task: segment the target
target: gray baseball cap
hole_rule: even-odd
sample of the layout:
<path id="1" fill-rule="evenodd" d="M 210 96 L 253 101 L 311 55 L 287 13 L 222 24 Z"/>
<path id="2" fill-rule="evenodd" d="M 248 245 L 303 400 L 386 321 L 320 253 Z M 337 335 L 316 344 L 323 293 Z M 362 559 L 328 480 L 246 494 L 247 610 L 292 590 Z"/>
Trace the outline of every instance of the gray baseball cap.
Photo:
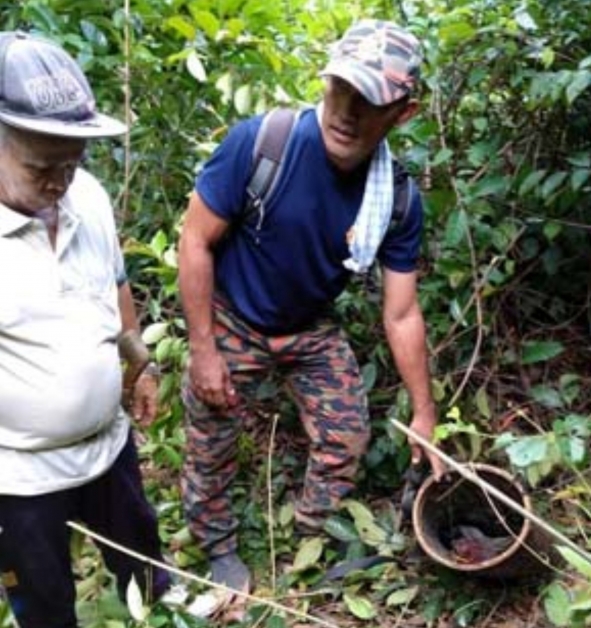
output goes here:
<path id="1" fill-rule="evenodd" d="M 86 139 L 121 135 L 127 131 L 126 125 L 112 117 L 97 112 L 94 96 L 87 80 L 77 63 L 58 44 L 39 36 L 21 32 L 2 32 L 0 36 L 0 121 L 12 127 L 54 136 Z"/>

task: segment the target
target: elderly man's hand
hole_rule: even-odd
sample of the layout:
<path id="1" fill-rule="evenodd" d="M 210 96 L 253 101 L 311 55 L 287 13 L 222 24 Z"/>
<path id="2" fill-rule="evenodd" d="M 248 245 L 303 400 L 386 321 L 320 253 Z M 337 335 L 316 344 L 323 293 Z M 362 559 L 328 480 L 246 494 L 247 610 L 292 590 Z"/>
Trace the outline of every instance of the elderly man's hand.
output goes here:
<path id="1" fill-rule="evenodd" d="M 143 427 L 147 427 L 153 422 L 157 415 L 158 405 L 159 379 L 158 374 L 146 368 L 137 378 L 133 386 L 127 409 L 138 424 Z"/>

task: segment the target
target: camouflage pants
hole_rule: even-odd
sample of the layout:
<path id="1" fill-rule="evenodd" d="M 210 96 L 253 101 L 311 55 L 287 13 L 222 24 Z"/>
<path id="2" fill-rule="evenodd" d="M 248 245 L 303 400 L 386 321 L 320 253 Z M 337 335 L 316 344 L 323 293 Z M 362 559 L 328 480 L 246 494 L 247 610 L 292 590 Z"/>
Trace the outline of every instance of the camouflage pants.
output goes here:
<path id="1" fill-rule="evenodd" d="M 259 383 L 272 372 L 280 375 L 295 401 L 310 444 L 303 492 L 296 506 L 296 521 L 307 528 L 319 529 L 327 515 L 352 488 L 359 461 L 366 449 L 369 438 L 369 427 L 367 403 L 356 359 L 343 332 L 333 322 L 323 321 L 305 332 L 277 337 L 264 336 L 240 320 L 228 309 L 217 302 L 215 331 L 218 349 L 223 353 L 232 374 L 233 382 L 241 400 L 247 400 Z M 237 470 L 237 441 L 247 409 L 244 404 L 222 412 L 204 405 L 194 397 L 185 374 L 182 392 L 185 407 L 187 447 L 181 482 L 185 510 L 191 531 L 206 552 L 212 557 L 236 550 L 238 520 L 232 511 L 230 489 Z"/>

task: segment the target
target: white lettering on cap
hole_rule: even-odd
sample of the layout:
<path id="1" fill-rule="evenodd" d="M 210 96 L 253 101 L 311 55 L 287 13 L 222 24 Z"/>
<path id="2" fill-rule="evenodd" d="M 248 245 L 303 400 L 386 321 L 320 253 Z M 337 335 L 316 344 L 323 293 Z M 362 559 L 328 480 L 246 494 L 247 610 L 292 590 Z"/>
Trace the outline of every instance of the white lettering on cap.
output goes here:
<path id="1" fill-rule="evenodd" d="M 85 91 L 76 79 L 66 68 L 50 76 L 41 76 L 24 81 L 24 87 L 30 100 L 35 113 L 42 115 L 51 115 L 66 112 L 81 106 L 91 111 L 92 103 Z"/>

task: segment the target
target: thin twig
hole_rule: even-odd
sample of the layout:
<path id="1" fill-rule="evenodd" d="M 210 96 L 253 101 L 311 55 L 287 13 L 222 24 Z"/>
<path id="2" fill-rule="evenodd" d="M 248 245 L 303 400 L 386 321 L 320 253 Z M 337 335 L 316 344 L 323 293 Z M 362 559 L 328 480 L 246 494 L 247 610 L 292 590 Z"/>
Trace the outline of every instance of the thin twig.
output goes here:
<path id="1" fill-rule="evenodd" d="M 268 455 L 267 460 L 267 500 L 268 522 L 268 529 L 271 571 L 271 589 L 273 594 L 276 595 L 276 582 L 277 578 L 276 569 L 276 559 L 274 529 L 273 503 L 272 480 L 272 459 L 274 451 L 274 446 L 277 426 L 279 418 L 279 414 L 273 414 L 273 419 L 269 441 Z"/>
<path id="2" fill-rule="evenodd" d="M 129 192 L 131 176 L 131 149 L 130 145 L 131 113 L 130 61 L 131 51 L 131 41 L 130 24 L 131 20 L 130 7 L 130 0 L 124 0 L 124 78 L 123 76 L 124 83 L 123 87 L 124 93 L 125 121 L 127 128 L 124 138 L 124 188 L 122 196 L 122 208 L 120 214 L 121 225 L 126 223 L 129 206 Z"/>
<path id="3" fill-rule="evenodd" d="M 166 564 L 116 543 L 102 535 L 96 533 L 73 521 L 67 521 L 65 525 L 105 545 L 145 563 L 181 577 L 218 590 L 274 609 L 317 624 L 326 628 L 340 628 L 336 625 L 306 613 L 283 605 L 269 599 L 264 598 L 214 582 Z"/>

